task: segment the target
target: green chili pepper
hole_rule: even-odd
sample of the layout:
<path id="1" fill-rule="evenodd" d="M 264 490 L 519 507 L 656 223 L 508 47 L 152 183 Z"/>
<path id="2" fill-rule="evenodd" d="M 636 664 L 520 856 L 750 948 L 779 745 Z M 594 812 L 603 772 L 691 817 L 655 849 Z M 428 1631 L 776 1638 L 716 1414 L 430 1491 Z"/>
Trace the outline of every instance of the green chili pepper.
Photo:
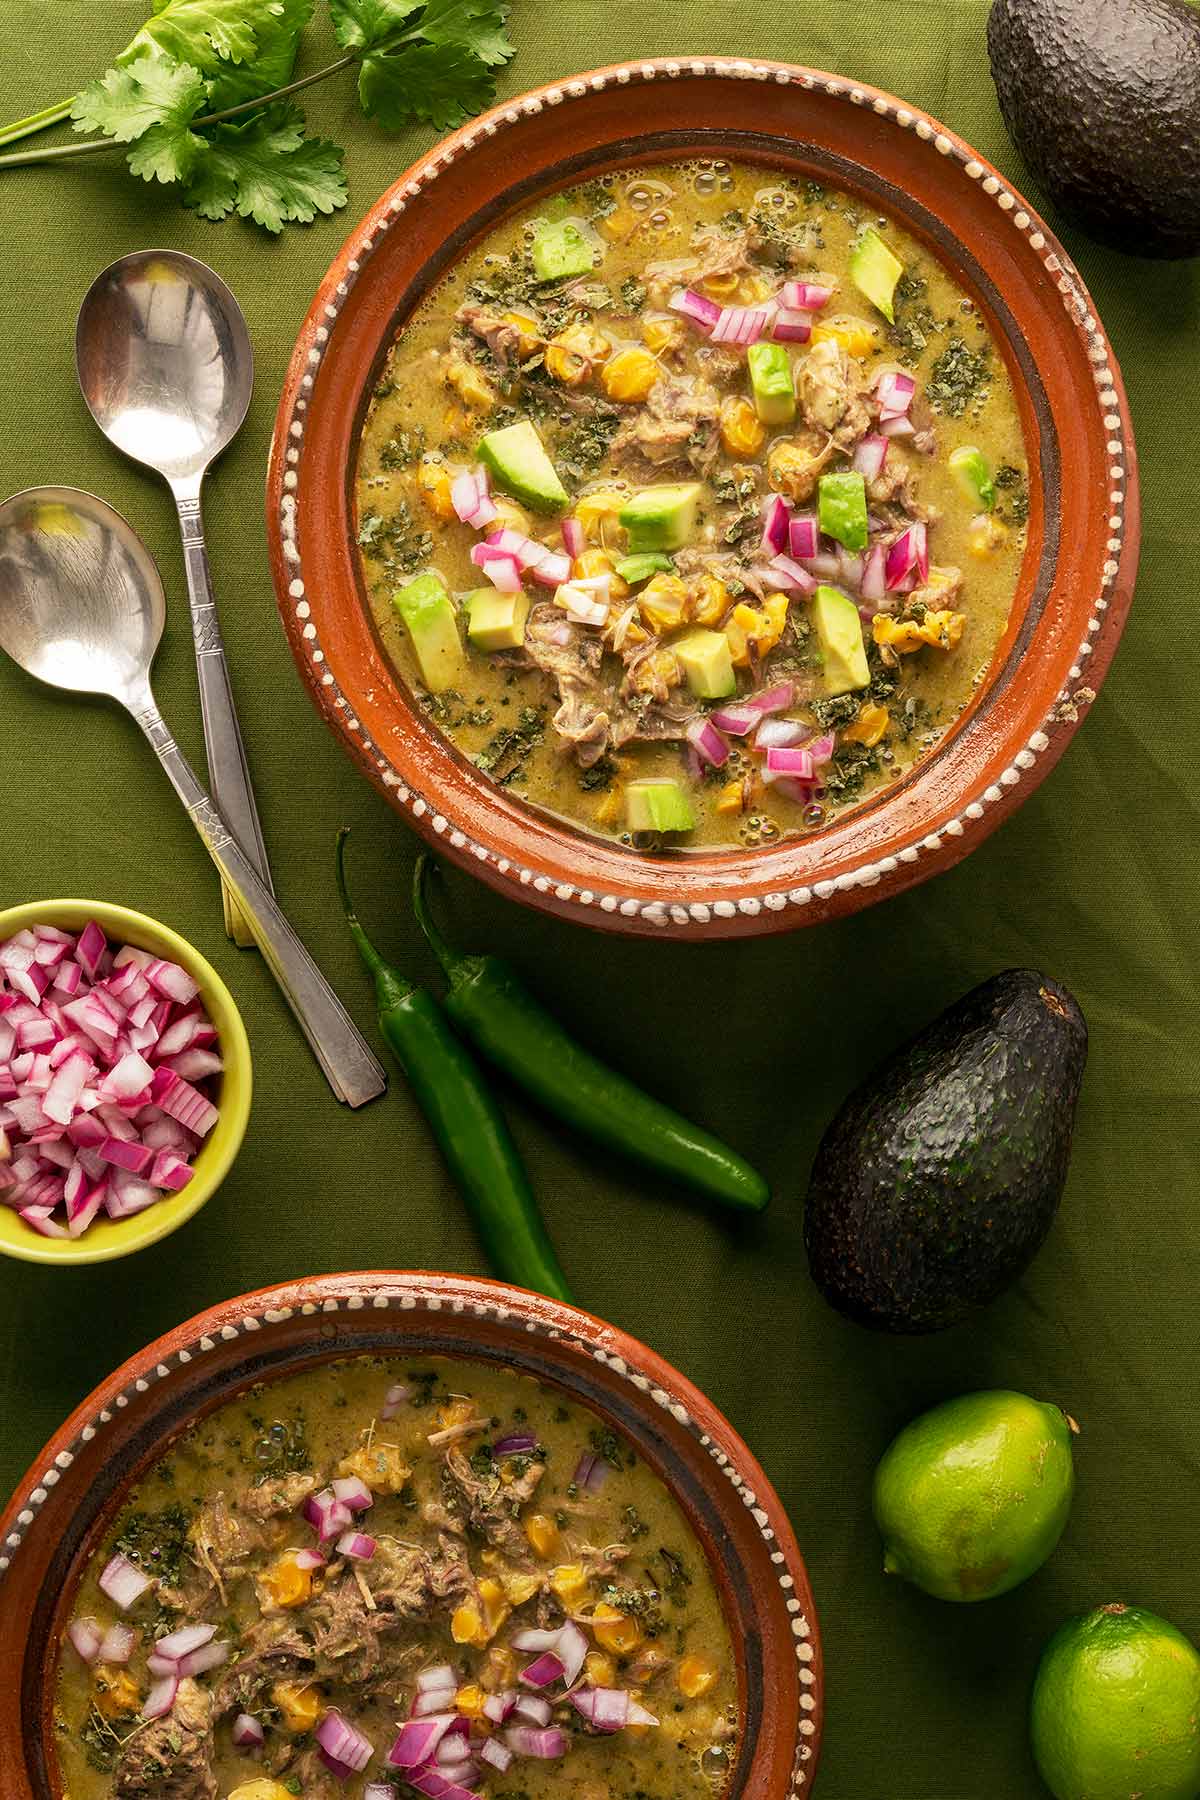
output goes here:
<path id="1" fill-rule="evenodd" d="M 366 967 L 374 977 L 381 1032 L 403 1070 L 472 1213 L 485 1250 L 494 1269 L 508 1281 L 569 1302 L 573 1299 L 543 1224 L 524 1169 L 502 1113 L 471 1054 L 449 1026 L 436 1000 L 385 962 L 365 934 L 352 907 L 345 880 L 344 845 L 349 830 L 341 830 L 337 846 L 337 882 L 349 930 Z"/>
<path id="2" fill-rule="evenodd" d="M 497 957 L 459 954 L 450 947 L 432 923 L 423 889 L 429 856 L 419 858 L 414 879 L 414 909 L 418 921 L 450 985 L 444 1003 L 447 1013 L 480 1051 L 550 1111 L 576 1131 L 710 1197 L 742 1210 L 759 1211 L 767 1205 L 770 1191 L 762 1177 L 735 1152 L 645 1093 L 578 1044 L 529 993 L 513 970 Z"/>

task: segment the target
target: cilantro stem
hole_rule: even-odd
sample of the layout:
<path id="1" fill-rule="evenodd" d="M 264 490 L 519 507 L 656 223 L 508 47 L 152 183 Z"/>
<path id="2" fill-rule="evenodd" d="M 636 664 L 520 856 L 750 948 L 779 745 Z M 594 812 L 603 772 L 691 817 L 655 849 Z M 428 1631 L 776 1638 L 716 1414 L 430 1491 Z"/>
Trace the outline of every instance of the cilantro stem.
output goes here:
<path id="1" fill-rule="evenodd" d="M 290 95 L 339 73 L 361 60 L 361 52 L 351 52 L 323 68 L 259 97 L 221 111 L 196 118 L 190 125 L 193 130 L 228 121 L 260 110 Z M 112 139 L 104 138 L 0 156 L 0 168 L 34 164 L 92 154 L 100 151 L 128 148 Z M 10 141 L 68 117 L 74 103 L 73 99 L 0 132 L 0 143 Z M 370 47 L 373 54 L 397 48 L 419 36 L 418 32 L 408 31 Z"/>
<path id="2" fill-rule="evenodd" d="M 0 129 L 0 145 L 17 141 L 62 121 L 68 118 L 74 104 L 74 96 L 64 101 Z"/>

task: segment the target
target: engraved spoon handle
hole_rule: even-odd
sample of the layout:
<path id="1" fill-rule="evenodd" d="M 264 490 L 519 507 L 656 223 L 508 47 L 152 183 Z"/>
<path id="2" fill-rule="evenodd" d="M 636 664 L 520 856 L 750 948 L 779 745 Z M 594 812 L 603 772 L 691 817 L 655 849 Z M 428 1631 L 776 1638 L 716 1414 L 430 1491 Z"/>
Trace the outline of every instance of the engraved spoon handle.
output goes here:
<path id="1" fill-rule="evenodd" d="M 238 843 L 171 736 L 148 687 L 128 708 L 151 744 L 226 884 L 336 1095 L 353 1109 L 385 1092 L 387 1080 L 385 1072 Z"/>
<path id="2" fill-rule="evenodd" d="M 229 669 L 218 622 L 204 532 L 199 479 L 172 484 L 179 520 L 190 606 L 206 756 L 212 798 L 264 886 L 273 893 L 272 878 L 235 705 Z M 226 929 L 233 940 L 244 948 L 250 936 L 226 885 L 224 890 Z"/>

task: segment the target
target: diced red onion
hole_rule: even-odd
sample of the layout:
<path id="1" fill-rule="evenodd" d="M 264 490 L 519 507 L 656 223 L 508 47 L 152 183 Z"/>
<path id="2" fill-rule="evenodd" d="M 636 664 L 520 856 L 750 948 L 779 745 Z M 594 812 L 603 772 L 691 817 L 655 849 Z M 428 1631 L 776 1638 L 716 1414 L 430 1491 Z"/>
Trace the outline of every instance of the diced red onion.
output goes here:
<path id="1" fill-rule="evenodd" d="M 165 1716 L 170 1713 L 175 1703 L 179 1685 L 179 1677 L 175 1675 L 166 1675 L 154 1683 L 141 1707 L 141 1715 L 144 1720 L 152 1721 Z"/>
<path id="2" fill-rule="evenodd" d="M 490 496 L 487 470 L 481 467 L 461 472 L 451 485 L 451 501 L 459 520 L 476 529 L 483 529 L 497 518 L 497 509 Z"/>
<path id="3" fill-rule="evenodd" d="M 509 1727 L 504 1735 L 506 1744 L 516 1755 L 542 1759 L 555 1759 L 565 1755 L 569 1742 L 566 1732 L 559 1728 L 541 1729 L 523 1726 Z"/>
<path id="4" fill-rule="evenodd" d="M 538 1440 L 532 1433 L 526 1432 L 510 1433 L 497 1441 L 492 1448 L 492 1456 L 499 1457 L 529 1453 L 537 1448 Z"/>
<path id="5" fill-rule="evenodd" d="M 259 1720 L 254 1716 L 247 1713 L 240 1713 L 235 1720 L 231 1732 L 233 1744 L 239 1748 L 261 1748 L 265 1741 L 265 1731 Z"/>
<path id="6" fill-rule="evenodd" d="M 514 1759 L 512 1750 L 496 1738 L 490 1737 L 480 1747 L 478 1752 L 479 1760 L 502 1773 L 506 1772 Z"/>
<path id="7" fill-rule="evenodd" d="M 333 1759 L 355 1773 L 362 1773 L 374 1752 L 374 1747 L 366 1737 L 354 1727 L 335 1709 L 330 1709 L 321 1720 L 314 1735 L 319 1746 Z"/>
<path id="8" fill-rule="evenodd" d="M 903 416 L 908 412 L 915 394 L 915 380 L 910 376 L 901 372 L 888 370 L 879 375 L 874 392 L 879 405 L 881 420 Z"/>
<path id="9" fill-rule="evenodd" d="M 784 306 L 777 309 L 771 320 L 771 335 L 775 341 L 805 343 L 811 338 L 813 319 L 811 311 Z"/>
<path id="10" fill-rule="evenodd" d="M 195 999 L 199 991 L 198 983 L 180 965 L 161 959 L 152 959 L 145 967 L 146 980 L 166 998 L 178 1004 L 186 1004 Z"/>
<path id="11" fill-rule="evenodd" d="M 673 293 L 668 303 L 669 307 L 709 332 L 719 320 L 722 309 L 717 302 L 688 288 L 680 288 Z"/>
<path id="12" fill-rule="evenodd" d="M 364 1511 L 373 1505 L 374 1497 L 371 1491 L 362 1480 L 356 1477 L 335 1479 L 331 1484 L 333 1493 L 337 1499 L 353 1513 Z"/>
<path id="13" fill-rule="evenodd" d="M 686 727 L 686 737 L 704 763 L 715 768 L 723 766 L 730 756 L 730 747 L 712 723 L 710 717 L 699 716 Z"/>
<path id="14" fill-rule="evenodd" d="M 915 425 L 907 416 L 893 417 L 882 420 L 879 427 L 881 435 L 889 439 L 894 437 L 915 435 Z"/>
<path id="15" fill-rule="evenodd" d="M 516 593 L 521 591 L 521 573 L 516 557 L 484 543 L 474 545 L 470 553 L 471 559 L 485 574 L 493 586 L 500 592 Z"/>
<path id="16" fill-rule="evenodd" d="M 811 593 L 815 591 L 818 584 L 814 576 L 804 567 L 790 556 L 782 554 L 773 558 L 769 566 L 770 575 L 782 584 L 805 593 Z"/>
<path id="17" fill-rule="evenodd" d="M 352 1531 L 344 1534 L 337 1540 L 336 1547 L 338 1554 L 357 1561 L 369 1561 L 374 1557 L 377 1547 L 377 1539 L 362 1533 Z"/>
<path id="18" fill-rule="evenodd" d="M 607 1734 L 620 1730 L 628 1724 L 631 1698 L 628 1692 L 622 1689 L 595 1687 L 585 1687 L 574 1690 L 569 1697 L 574 1708 L 596 1731 Z"/>
<path id="19" fill-rule="evenodd" d="M 389 1782 L 373 1782 L 367 1784 L 363 1791 L 362 1800 L 395 1800 L 395 1790 Z"/>
<path id="20" fill-rule="evenodd" d="M 787 548 L 790 555 L 798 559 L 804 559 L 815 556 L 819 550 L 819 534 L 817 516 L 812 513 L 793 515 L 789 522 L 789 532 Z"/>
<path id="21" fill-rule="evenodd" d="M 410 1720 L 403 1725 L 385 1760 L 392 1768 L 415 1769 L 428 1762 L 434 1755 L 438 1746 L 457 1718 L 453 1713 L 442 1713 L 428 1718 Z"/>
<path id="22" fill-rule="evenodd" d="M 810 728 L 800 721 L 770 718 L 763 721 L 755 734 L 754 749 L 762 751 L 772 748 L 792 747 L 805 741 L 811 734 Z"/>
<path id="23" fill-rule="evenodd" d="M 122 1610 L 128 1610 L 153 1585 L 152 1580 L 124 1556 L 119 1553 L 112 1557 L 99 1577 L 98 1587 Z"/>
<path id="24" fill-rule="evenodd" d="M 184 1627 L 156 1641 L 154 1645 L 154 1654 L 162 1658 L 176 1662 L 197 1649 L 209 1643 L 216 1637 L 217 1625 L 201 1623 Z"/>
<path id="25" fill-rule="evenodd" d="M 303 1570 L 312 1571 L 326 1566 L 326 1559 L 319 1551 L 309 1548 L 303 1548 L 292 1553 L 292 1559 L 297 1567 Z"/>
<path id="26" fill-rule="evenodd" d="M 773 777 L 783 776 L 803 781 L 810 781 L 815 773 L 811 752 L 806 748 L 781 748 L 769 748 L 766 753 L 766 767 L 763 778 L 769 783 Z"/>
<path id="27" fill-rule="evenodd" d="M 888 550 L 885 565 L 885 585 L 888 592 L 899 589 L 912 572 L 923 582 L 927 580 L 929 567 L 926 524 L 918 520 L 906 529 Z"/>
<path id="28" fill-rule="evenodd" d="M 484 1714 L 493 1723 L 502 1725 L 512 1713 L 519 1697 L 517 1691 L 512 1688 L 499 1693 L 487 1695 L 483 1703 Z"/>
<path id="29" fill-rule="evenodd" d="M 835 736 L 831 733 L 826 733 L 819 737 L 811 739 L 806 747 L 811 756 L 815 768 L 819 767 L 832 759 L 836 744 Z"/>
<path id="30" fill-rule="evenodd" d="M 301 1510 L 306 1521 L 316 1530 L 321 1541 L 325 1542 L 336 1537 L 353 1522 L 353 1515 L 348 1507 L 339 1500 L 330 1487 L 306 1498 Z"/>
<path id="31" fill-rule="evenodd" d="M 833 287 L 797 280 L 785 282 L 780 295 L 781 304 L 786 307 L 810 310 L 817 310 L 824 306 L 832 296 Z"/>
<path id="32" fill-rule="evenodd" d="M 608 1477 L 609 1467 L 604 1459 L 591 1452 L 585 1452 L 581 1457 L 574 1472 L 573 1481 L 576 1487 L 594 1494 L 601 1490 Z"/>
<path id="33" fill-rule="evenodd" d="M 712 342 L 748 346 L 757 342 L 772 323 L 775 310 L 773 305 L 722 307 L 710 333 Z"/>
<path id="34" fill-rule="evenodd" d="M 416 1686 L 419 1693 L 445 1687 L 457 1688 L 458 1677 L 456 1672 L 450 1664 L 443 1664 L 424 1671 L 416 1677 Z"/>
<path id="35" fill-rule="evenodd" d="M 90 1617 L 72 1619 L 67 1629 L 67 1635 L 73 1647 L 84 1662 L 90 1664 L 96 1661 L 105 1636 L 96 1620 Z"/>
<path id="36" fill-rule="evenodd" d="M 757 709 L 742 703 L 732 706 L 725 706 L 715 710 L 709 716 L 711 722 L 728 735 L 737 736 L 747 736 L 755 727 L 763 715 Z"/>
<path id="37" fill-rule="evenodd" d="M 107 941 L 101 927 L 94 921 L 89 921 L 85 926 L 75 946 L 75 959 L 83 969 L 90 981 L 95 981 L 101 959 L 107 947 Z"/>
<path id="38" fill-rule="evenodd" d="M 439 1714 L 453 1703 L 457 1689 L 457 1683 L 448 1687 L 432 1689 L 417 1695 L 413 1708 L 413 1717 L 424 1718 Z"/>
<path id="39" fill-rule="evenodd" d="M 857 445 L 852 462 L 853 469 L 862 474 L 868 482 L 876 479 L 882 471 L 886 460 L 888 448 L 888 439 L 880 435 L 866 435 Z"/>
<path id="40" fill-rule="evenodd" d="M 763 551 L 767 556 L 784 551 L 788 543 L 790 509 L 783 497 L 777 494 L 773 494 L 764 501 L 762 511 L 762 534 L 761 543 Z"/>
<path id="41" fill-rule="evenodd" d="M 411 1395 L 411 1389 L 403 1384 L 395 1384 L 388 1389 L 384 1401 L 380 1409 L 379 1416 L 382 1421 L 389 1421 L 397 1415 L 402 1407 L 409 1399 Z"/>
<path id="42" fill-rule="evenodd" d="M 225 1641 L 208 1643 L 180 1658 L 177 1666 L 180 1677 L 194 1676 L 204 1673 L 213 1668 L 221 1666 L 228 1660 L 231 1654 L 231 1644 Z"/>
<path id="43" fill-rule="evenodd" d="M 865 567 L 865 558 L 859 553 L 843 549 L 838 552 L 839 572 L 839 579 L 842 584 L 857 591 L 860 587 Z"/>
<path id="44" fill-rule="evenodd" d="M 883 545 L 876 545 L 869 552 L 865 560 L 860 588 L 861 597 L 865 600 L 878 603 L 884 600 L 886 592 L 885 565 L 886 559 Z"/>
<path id="45" fill-rule="evenodd" d="M 547 1651 L 520 1673 L 520 1681 L 527 1686 L 539 1689 L 557 1682 L 564 1677 L 564 1664 L 554 1652 Z M 540 1723 L 548 1722 L 550 1715 L 549 1703 L 546 1703 L 546 1718 L 536 1720 Z M 525 1703 L 524 1698 L 517 1703 L 517 1711 L 522 1711 Z"/>
<path id="46" fill-rule="evenodd" d="M 160 1066 L 155 1073 L 151 1090 L 151 1102 L 198 1136 L 205 1137 L 217 1122 L 219 1115 L 215 1106 L 195 1087 L 171 1071 Z"/>
<path id="47" fill-rule="evenodd" d="M 561 532 L 565 551 L 573 559 L 583 554 L 586 547 L 586 539 L 582 524 L 576 517 L 566 517 L 561 524 Z"/>

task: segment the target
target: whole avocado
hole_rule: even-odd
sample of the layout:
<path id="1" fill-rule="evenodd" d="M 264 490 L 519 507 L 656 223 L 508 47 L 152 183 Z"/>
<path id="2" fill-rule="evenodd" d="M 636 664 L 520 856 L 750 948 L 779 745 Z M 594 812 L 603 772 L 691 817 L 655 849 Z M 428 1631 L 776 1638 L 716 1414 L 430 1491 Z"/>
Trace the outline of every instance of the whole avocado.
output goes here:
<path id="1" fill-rule="evenodd" d="M 1027 1268 L 1053 1222 L 1066 1179 L 1075 1111 L 1087 1056 L 1087 1028 L 1079 1006 L 1066 988 L 1034 971 L 1010 969 L 972 990 L 888 1060 L 848 1099 L 820 1141 L 805 1205 L 805 1239 L 812 1277 L 828 1302 L 851 1319 L 872 1329 L 912 1335 L 946 1328 L 995 1298 Z"/>
<path id="2" fill-rule="evenodd" d="M 1177 259 L 1200 254 L 1200 10 L 1183 0 L 994 0 L 988 23 L 988 49 L 1004 123 L 1024 159 L 1067 216 L 1100 241 L 1135 255 Z"/>

